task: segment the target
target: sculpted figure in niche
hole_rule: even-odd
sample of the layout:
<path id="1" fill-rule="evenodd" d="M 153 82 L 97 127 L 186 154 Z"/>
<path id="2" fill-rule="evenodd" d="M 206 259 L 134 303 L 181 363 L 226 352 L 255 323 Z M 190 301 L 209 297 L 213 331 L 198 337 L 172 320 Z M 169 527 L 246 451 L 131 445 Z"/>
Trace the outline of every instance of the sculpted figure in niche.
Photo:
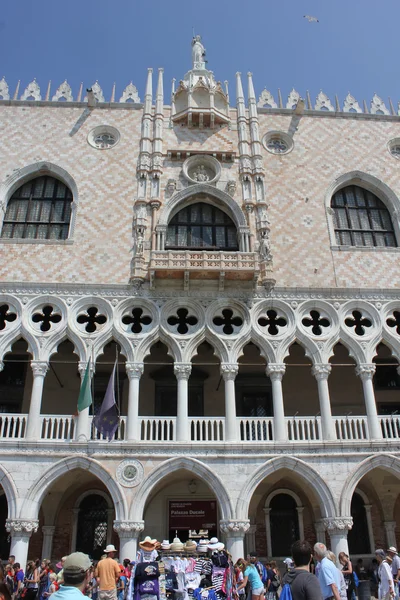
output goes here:
<path id="1" fill-rule="evenodd" d="M 195 68 L 195 64 L 205 62 L 205 57 L 206 53 L 205 48 L 201 42 L 201 35 L 197 35 L 193 37 L 192 44 L 192 58 L 193 68 Z"/>
<path id="2" fill-rule="evenodd" d="M 205 168 L 204 165 L 199 165 L 197 169 L 193 172 L 193 179 L 196 181 L 201 182 L 205 182 L 209 181 L 209 177 Z"/>
<path id="3" fill-rule="evenodd" d="M 272 259 L 271 249 L 270 244 L 268 232 L 264 230 L 260 232 L 260 253 L 264 260 L 271 261 Z"/>

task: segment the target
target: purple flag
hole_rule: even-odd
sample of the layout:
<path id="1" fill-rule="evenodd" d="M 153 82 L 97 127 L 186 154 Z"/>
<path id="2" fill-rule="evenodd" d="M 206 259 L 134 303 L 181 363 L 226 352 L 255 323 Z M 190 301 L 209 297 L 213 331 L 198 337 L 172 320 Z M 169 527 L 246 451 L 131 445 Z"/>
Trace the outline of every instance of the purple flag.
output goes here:
<path id="1" fill-rule="evenodd" d="M 114 388 L 115 374 L 117 363 L 116 361 L 111 375 L 103 401 L 99 413 L 94 417 L 93 422 L 97 430 L 110 441 L 113 439 L 119 424 L 119 414 L 117 406 L 115 402 L 115 390 Z"/>

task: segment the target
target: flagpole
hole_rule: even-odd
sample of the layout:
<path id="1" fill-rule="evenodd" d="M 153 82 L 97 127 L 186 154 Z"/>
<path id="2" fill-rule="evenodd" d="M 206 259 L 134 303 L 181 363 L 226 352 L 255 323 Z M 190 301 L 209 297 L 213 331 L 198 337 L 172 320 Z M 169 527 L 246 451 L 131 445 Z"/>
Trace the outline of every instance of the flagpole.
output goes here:
<path id="1" fill-rule="evenodd" d="M 93 367 L 93 376 L 91 373 L 91 381 L 92 401 L 92 424 L 95 414 L 94 391 L 94 374 L 95 370 L 94 355 L 94 348 L 92 344 L 91 351 L 91 356 Z M 92 429 L 94 433 L 94 431 L 91 423 L 90 434 L 90 438 L 92 435 Z"/>
<path id="2" fill-rule="evenodd" d="M 120 406 L 120 397 L 119 376 L 119 362 L 118 349 L 118 345 L 117 342 L 115 347 L 116 351 L 116 374 L 117 394 L 117 406 L 119 417 L 121 413 Z"/>

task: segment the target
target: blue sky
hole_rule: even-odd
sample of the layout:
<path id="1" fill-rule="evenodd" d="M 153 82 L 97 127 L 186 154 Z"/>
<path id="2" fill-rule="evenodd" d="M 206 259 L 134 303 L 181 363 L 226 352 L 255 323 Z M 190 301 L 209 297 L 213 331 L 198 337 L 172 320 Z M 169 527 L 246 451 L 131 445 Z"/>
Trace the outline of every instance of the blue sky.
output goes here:
<path id="1" fill-rule="evenodd" d="M 141 0 L 0 0 L 0 46 L 1 66 L 0 77 L 4 74 L 13 94 L 17 80 L 21 79 L 21 92 L 35 76 L 44 94 L 48 81 L 52 79 L 52 94 L 65 77 L 70 84 L 75 98 L 81 80 L 87 88 L 97 79 L 102 87 L 106 100 L 110 99 L 113 82 L 117 83 L 117 100 L 131 79 L 139 90 L 139 95 L 143 99 L 147 67 L 165 67 L 166 104 L 169 100 L 171 78 L 176 77 L 178 81 L 190 67 L 192 29 L 201 34 L 207 51 L 208 66 L 219 80 L 229 80 L 231 100 L 234 104 L 234 81 L 236 71 L 252 71 L 257 95 L 266 86 L 277 98 L 277 87 L 281 88 L 284 101 L 293 86 L 303 95 L 308 88 L 313 101 L 321 88 L 333 100 L 336 92 L 342 104 L 348 90 L 361 102 L 364 98 L 369 103 L 375 91 L 386 101 L 390 95 L 396 107 L 400 97 L 400 69 L 398 35 L 400 16 L 400 0 L 230 0 Z M 320 23 L 310 23 L 302 17 L 306 14 L 316 16 Z"/>

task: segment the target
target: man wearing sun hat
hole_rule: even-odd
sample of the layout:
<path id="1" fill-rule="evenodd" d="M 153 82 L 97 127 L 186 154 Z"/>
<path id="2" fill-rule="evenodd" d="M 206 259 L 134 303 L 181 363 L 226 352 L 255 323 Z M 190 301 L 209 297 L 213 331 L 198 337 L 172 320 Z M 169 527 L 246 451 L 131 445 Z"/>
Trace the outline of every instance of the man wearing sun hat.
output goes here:
<path id="1" fill-rule="evenodd" d="M 84 593 L 91 578 L 91 569 L 92 563 L 88 555 L 81 552 L 75 552 L 66 557 L 65 558 L 63 566 L 63 584 L 58 591 L 57 591 L 51 595 L 56 600 L 84 600 Z"/>
<path id="2" fill-rule="evenodd" d="M 395 599 L 398 600 L 399 598 L 399 590 L 400 568 L 400 559 L 396 547 L 390 546 L 387 550 L 387 554 L 392 560 L 391 568 L 393 577 L 394 585 Z"/>
<path id="3" fill-rule="evenodd" d="M 99 584 L 99 600 L 117 600 L 117 592 L 116 585 L 120 575 L 120 571 L 119 566 L 114 559 L 117 551 L 113 544 L 109 544 L 103 552 L 108 556 L 98 562 L 95 574 Z"/>

